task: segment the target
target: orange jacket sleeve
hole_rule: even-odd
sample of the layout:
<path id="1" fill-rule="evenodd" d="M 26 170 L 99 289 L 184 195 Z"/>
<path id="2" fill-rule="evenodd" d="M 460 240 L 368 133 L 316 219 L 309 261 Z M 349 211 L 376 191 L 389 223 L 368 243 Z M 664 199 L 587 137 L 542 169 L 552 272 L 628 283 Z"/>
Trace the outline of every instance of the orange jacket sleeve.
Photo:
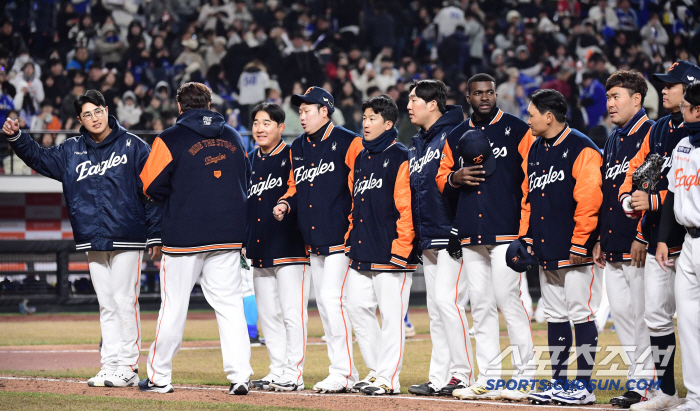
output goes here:
<path id="1" fill-rule="evenodd" d="M 172 166 L 173 158 L 169 149 L 160 137 L 157 137 L 154 142 L 149 156 L 144 166 L 140 175 L 143 185 L 143 190 L 145 195 L 152 198 L 157 201 L 163 201 L 169 196 L 170 188 L 170 176 L 172 173 Z"/>
<path id="2" fill-rule="evenodd" d="M 348 230 L 345 235 L 345 252 L 346 254 L 350 252 L 351 246 L 348 241 L 351 232 L 353 228 L 353 221 L 354 199 L 354 194 L 353 196 L 354 188 L 354 167 L 348 174 L 348 184 L 350 191 L 352 202 L 350 213 L 348 217 L 349 223 Z"/>
<path id="3" fill-rule="evenodd" d="M 527 152 L 521 152 L 521 155 L 523 159 L 521 165 L 524 175 L 524 180 L 521 186 L 523 196 L 521 202 L 521 212 L 520 227 L 518 236 L 525 239 L 528 243 L 532 244 L 532 239 L 526 237 L 528 235 L 531 210 L 531 205 L 528 200 L 529 188 L 528 163 L 529 148 Z M 518 150 L 522 144 L 522 140 Z"/>
<path id="4" fill-rule="evenodd" d="M 587 254 L 586 245 L 597 226 L 600 209 L 602 202 L 602 176 L 600 170 L 603 159 L 599 152 L 593 148 L 587 147 L 582 150 L 573 165 L 572 175 L 576 180 L 573 195 L 577 204 L 574 216 L 575 226 L 571 242 L 571 253 L 582 256 Z"/>
<path id="5" fill-rule="evenodd" d="M 444 145 L 442 157 L 437 175 L 436 176 L 436 182 L 439 189 L 441 193 L 444 193 L 445 185 L 448 184 L 454 188 L 458 188 L 459 186 L 452 183 L 451 178 L 455 164 L 453 153 L 450 145 L 447 141 Z"/>
<path id="6" fill-rule="evenodd" d="M 635 156 L 629 162 L 629 167 L 627 171 L 625 179 L 622 185 L 620 186 L 618 199 L 621 201 L 627 196 L 631 195 L 633 182 L 632 181 L 632 176 L 634 172 L 645 161 L 647 156 L 650 152 L 649 140 L 651 131 L 654 127 L 652 126 L 645 137 L 639 150 Z"/>
<path id="7" fill-rule="evenodd" d="M 392 254 L 391 262 L 402 267 L 406 267 L 407 260 L 413 248 L 413 243 L 415 235 L 412 217 L 411 198 L 409 168 L 409 163 L 407 159 L 401 165 L 397 174 L 394 189 L 394 204 L 400 215 L 396 223 L 398 237 L 392 243 L 391 255 Z"/>
<path id="8" fill-rule="evenodd" d="M 529 129 L 522 138 L 518 146 L 518 151 L 522 159 L 527 159 L 530 147 L 535 140 L 536 139 L 533 135 L 531 129 Z"/>
<path id="9" fill-rule="evenodd" d="M 345 164 L 349 167 L 350 171 L 354 171 L 354 166 L 355 160 L 358 154 L 362 151 L 364 147 L 362 143 L 362 137 L 355 137 L 352 142 L 346 154 L 345 159 Z"/>
<path id="10" fill-rule="evenodd" d="M 287 213 L 290 213 L 293 205 L 296 206 L 296 188 L 294 176 L 294 168 L 293 163 L 292 152 L 291 149 L 289 153 L 290 157 L 290 169 L 289 176 L 287 182 L 288 188 L 286 193 L 278 200 L 278 204 L 285 204 L 288 208 Z"/>

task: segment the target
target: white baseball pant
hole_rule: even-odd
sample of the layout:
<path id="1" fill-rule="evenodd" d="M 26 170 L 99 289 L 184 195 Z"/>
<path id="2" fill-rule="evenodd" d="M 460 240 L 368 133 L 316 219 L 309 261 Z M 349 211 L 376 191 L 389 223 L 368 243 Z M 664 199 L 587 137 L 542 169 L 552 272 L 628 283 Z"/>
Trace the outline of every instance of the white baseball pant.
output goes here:
<path id="1" fill-rule="evenodd" d="M 377 385 L 384 384 L 396 391 L 400 390 L 399 376 L 402 366 L 405 338 L 405 330 L 403 319 L 407 312 L 413 273 L 407 272 L 381 272 L 358 271 L 351 269 L 348 276 L 348 311 L 363 359 L 371 374 L 375 376 Z M 381 329 L 376 316 L 377 306 L 380 311 L 382 322 Z"/>
<path id="2" fill-rule="evenodd" d="M 630 365 L 627 378 L 637 380 L 654 378 L 654 367 L 653 358 L 648 351 L 650 347 L 650 339 L 649 330 L 644 320 L 645 306 L 645 299 L 644 268 L 638 268 L 630 262 L 606 262 L 605 277 L 607 288 L 615 291 L 615 297 L 609 300 L 613 320 L 618 338 L 621 346 L 630 347 L 636 347 L 626 352 L 629 360 Z M 635 390 L 644 396 L 645 390 Z"/>
<path id="3" fill-rule="evenodd" d="M 522 274 L 519 286 L 520 288 L 520 297 L 530 319 L 533 317 L 533 301 L 531 296 L 529 292 L 529 285 L 526 272 Z"/>
<path id="4" fill-rule="evenodd" d="M 310 286 L 310 268 L 306 265 L 287 265 L 287 266 L 253 269 L 255 292 L 261 328 L 266 338 L 266 345 L 270 360 L 270 374 L 285 382 L 292 382 L 297 385 L 303 385 L 303 372 L 307 339 L 308 305 L 308 297 Z"/>
<path id="5" fill-rule="evenodd" d="M 592 266 L 581 266 L 554 270 L 544 270 L 541 266 L 539 275 L 545 314 L 548 322 L 565 322 L 572 321 L 576 324 L 593 320 L 599 307 L 601 296 L 602 279 L 600 275 L 596 275 Z"/>
<path id="6" fill-rule="evenodd" d="M 600 276 L 602 278 L 601 295 L 601 301 L 597 312 L 595 316 L 595 322 L 599 333 L 604 331 L 608 318 L 611 313 L 611 309 L 609 300 L 607 294 L 607 283 L 606 270 L 594 265 L 593 269 L 596 276 Z"/>
<path id="7" fill-rule="evenodd" d="M 349 258 L 342 253 L 325 256 L 310 254 L 310 261 L 317 306 L 320 314 L 326 338 L 328 355 L 331 363 L 328 376 L 349 389 L 358 381 L 358 373 L 354 365 L 353 354 L 352 328 L 347 309 L 347 277 L 349 270 Z"/>
<path id="8" fill-rule="evenodd" d="M 647 253 L 644 270 L 645 312 L 645 320 L 651 336 L 663 336 L 675 333 L 673 317 L 676 311 L 676 301 L 674 288 L 676 273 L 676 266 L 665 267 L 667 271 L 663 270 L 656 261 L 654 255 Z M 669 260 L 674 261 L 679 257 L 677 256 L 669 256 Z"/>
<path id="9" fill-rule="evenodd" d="M 243 306 L 241 284 L 242 280 L 239 251 L 217 251 L 188 255 L 164 255 L 161 262 L 160 277 L 162 303 L 159 312 L 155 339 L 150 348 L 147 365 L 147 375 L 154 385 L 164 385 L 172 383 L 172 359 L 181 347 L 191 292 L 198 278 L 205 298 L 215 311 L 219 330 L 224 370 L 227 374 L 227 379 L 232 383 L 240 383 L 248 381 L 253 372 L 250 364 L 251 350 Z"/>
<path id="10" fill-rule="evenodd" d="M 503 313 L 513 351 L 511 357 L 514 370 L 513 380 L 532 380 L 535 374 L 534 347 L 527 309 L 520 297 L 520 283 L 526 273 L 517 273 L 507 266 L 505 257 L 509 244 L 501 245 L 484 245 L 463 247 L 463 269 L 466 275 L 471 298 L 471 309 L 474 325 L 476 348 L 476 356 L 479 372 L 477 383 L 486 386 L 489 379 L 501 379 L 500 342 L 498 308 Z"/>
<path id="11" fill-rule="evenodd" d="M 697 367 L 700 362 L 700 352 L 698 348 L 700 341 L 700 238 L 693 239 L 690 235 L 686 235 L 681 253 L 675 263 L 676 269 L 675 287 L 677 306 L 678 334 L 681 347 L 683 351 L 681 358 L 683 371 L 683 382 L 687 390 L 686 399 L 696 407 L 700 407 L 700 372 Z"/>
<path id="12" fill-rule="evenodd" d="M 423 262 L 432 345 L 431 361 L 428 380 L 438 387 L 446 386 L 454 375 L 470 386 L 473 382 L 473 372 L 474 368 L 471 342 L 468 334 L 469 326 L 464 308 L 460 303 L 463 299 L 467 289 L 467 281 L 462 265 L 462 259 L 457 260 L 451 257 L 446 249 L 429 249 L 423 251 Z"/>
<path id="13" fill-rule="evenodd" d="M 140 313 L 138 298 L 140 294 L 140 277 L 143 251 L 87 251 L 91 279 L 97 296 L 100 309 L 100 324 L 102 337 L 101 360 L 102 368 L 115 369 L 119 366 L 129 366 L 134 370 L 138 368 L 141 344 Z"/>

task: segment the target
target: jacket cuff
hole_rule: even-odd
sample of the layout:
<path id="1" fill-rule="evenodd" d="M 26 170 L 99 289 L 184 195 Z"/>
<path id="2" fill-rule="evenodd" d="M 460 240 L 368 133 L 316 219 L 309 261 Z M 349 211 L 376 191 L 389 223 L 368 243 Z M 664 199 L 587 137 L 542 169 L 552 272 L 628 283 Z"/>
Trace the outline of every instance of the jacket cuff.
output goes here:
<path id="1" fill-rule="evenodd" d="M 12 142 L 17 141 L 21 136 L 23 131 L 19 130 L 18 131 L 15 135 L 11 136 L 6 136 L 8 142 Z"/>
<path id="2" fill-rule="evenodd" d="M 148 239 L 146 243 L 146 248 L 148 248 L 158 246 L 162 247 L 162 243 L 161 238 L 151 238 L 153 239 Z"/>
<path id="3" fill-rule="evenodd" d="M 449 185 L 454 188 L 458 188 L 461 186 L 454 183 L 452 177 L 453 179 L 454 172 L 451 172 L 448 176 L 447 180 Z"/>
<path id="4" fill-rule="evenodd" d="M 661 201 L 659 194 L 649 194 L 649 206 L 651 211 L 658 211 Z"/>
<path id="5" fill-rule="evenodd" d="M 636 241 L 643 244 L 648 245 L 648 241 L 645 240 L 642 233 L 641 232 L 637 232 L 637 234 L 634 240 L 635 241 Z"/>
<path id="6" fill-rule="evenodd" d="M 621 204 L 624 200 L 626 198 L 632 195 L 630 194 L 632 193 L 626 192 L 621 194 L 620 194 L 618 199 Z"/>
<path id="7" fill-rule="evenodd" d="M 349 255 L 349 254 L 351 250 L 351 245 L 350 247 L 349 245 L 345 247 L 344 252 L 344 253 L 346 256 Z"/>
<path id="8" fill-rule="evenodd" d="M 291 212 L 291 207 L 289 203 L 286 200 L 282 199 L 280 200 L 279 200 L 277 204 L 285 204 L 287 207 L 287 214 Z"/>
<path id="9" fill-rule="evenodd" d="M 587 255 L 587 249 L 584 247 L 578 245 L 572 244 L 571 248 L 570 249 L 570 253 L 576 255 L 584 257 Z"/>
<path id="10" fill-rule="evenodd" d="M 407 264 L 407 259 L 403 257 L 399 256 L 395 254 L 392 254 L 391 257 L 390 263 L 394 265 L 402 268 L 406 268 Z"/>
<path id="11" fill-rule="evenodd" d="M 532 245 L 533 243 L 533 239 L 528 237 L 521 237 L 520 239 L 526 243 L 528 244 L 526 245 Z"/>

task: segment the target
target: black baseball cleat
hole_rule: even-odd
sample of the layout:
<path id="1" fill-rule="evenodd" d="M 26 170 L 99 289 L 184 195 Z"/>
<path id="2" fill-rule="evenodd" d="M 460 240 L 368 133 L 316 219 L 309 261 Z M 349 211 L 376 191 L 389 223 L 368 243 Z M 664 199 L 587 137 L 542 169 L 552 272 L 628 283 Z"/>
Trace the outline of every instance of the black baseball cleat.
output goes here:
<path id="1" fill-rule="evenodd" d="M 614 406 L 622 408 L 629 408 L 633 405 L 642 401 L 643 396 L 635 391 L 628 391 L 621 396 L 612 398 L 609 403 Z"/>
<path id="2" fill-rule="evenodd" d="M 250 346 L 253 347 L 259 347 L 265 345 L 264 340 L 263 340 L 258 337 L 252 338 L 254 337 L 249 337 L 250 339 Z"/>
<path id="3" fill-rule="evenodd" d="M 250 380 L 240 383 L 231 383 L 230 385 L 229 392 L 227 392 L 231 395 L 246 395 L 249 393 L 251 386 Z"/>
<path id="4" fill-rule="evenodd" d="M 430 396 L 434 396 L 439 394 L 439 388 L 435 386 L 432 382 L 427 382 L 419 385 L 413 385 L 409 387 L 408 392 L 415 395 Z"/>
<path id="5" fill-rule="evenodd" d="M 452 377 L 449 383 L 445 386 L 441 388 L 438 395 L 445 396 L 452 396 L 454 390 L 459 389 L 466 388 L 467 384 L 463 381 L 456 377 Z"/>

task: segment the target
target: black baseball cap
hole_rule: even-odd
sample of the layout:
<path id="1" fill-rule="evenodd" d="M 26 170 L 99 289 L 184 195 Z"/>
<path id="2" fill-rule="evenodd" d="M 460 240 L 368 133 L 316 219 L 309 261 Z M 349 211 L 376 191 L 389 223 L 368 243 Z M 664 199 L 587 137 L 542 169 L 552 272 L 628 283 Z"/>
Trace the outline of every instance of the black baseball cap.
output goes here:
<path id="1" fill-rule="evenodd" d="M 492 151 L 491 144 L 486 134 L 478 130 L 469 130 L 461 136 L 458 144 L 459 152 L 464 161 L 464 166 L 469 166 L 482 165 L 485 172 L 484 177 L 490 176 L 496 169 L 497 164 Z"/>
<path id="2" fill-rule="evenodd" d="M 520 273 L 527 271 L 533 267 L 537 266 L 538 262 L 537 258 L 529 253 L 524 243 L 519 239 L 512 241 L 508 248 L 505 256 L 507 265 L 513 270 Z"/>
<path id="3" fill-rule="evenodd" d="M 690 84 L 696 81 L 700 81 L 700 67 L 690 62 L 681 60 L 674 63 L 673 64 L 666 73 L 656 73 L 652 76 L 658 80 L 667 83 L 677 83 Z"/>
<path id="4" fill-rule="evenodd" d="M 296 106 L 300 106 L 302 103 L 321 104 L 327 108 L 329 116 L 334 112 L 334 100 L 332 95 L 326 90 L 320 87 L 311 87 L 302 95 L 293 95 L 291 99 L 291 103 Z"/>

